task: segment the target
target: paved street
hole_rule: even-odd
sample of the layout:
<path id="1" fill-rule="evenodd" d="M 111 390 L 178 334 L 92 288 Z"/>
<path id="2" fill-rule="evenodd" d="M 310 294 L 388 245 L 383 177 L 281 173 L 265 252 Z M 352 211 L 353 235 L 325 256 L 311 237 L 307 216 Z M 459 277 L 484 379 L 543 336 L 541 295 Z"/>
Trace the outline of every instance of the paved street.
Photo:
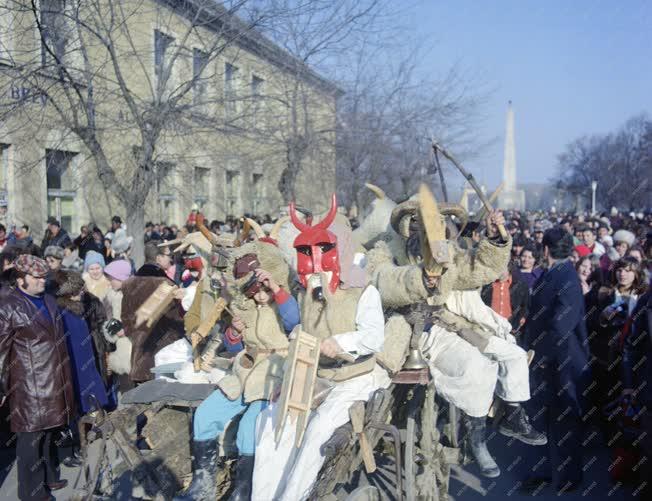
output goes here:
<path id="1" fill-rule="evenodd" d="M 480 476 L 476 466 L 472 464 L 462 467 L 455 467 L 451 479 L 450 495 L 453 501 L 469 501 L 484 500 L 491 501 L 531 499 L 532 496 L 518 493 L 519 481 L 527 475 L 540 460 L 540 448 L 527 446 L 519 442 L 508 439 L 499 434 L 494 434 L 489 441 L 489 446 L 502 470 L 501 476 L 495 479 L 487 479 Z M 583 489 L 559 496 L 548 487 L 544 488 L 535 498 L 543 500 L 563 499 L 567 501 L 592 500 L 627 501 L 641 498 L 634 496 L 630 488 L 614 485 L 610 480 L 608 472 L 611 461 L 607 450 L 597 439 L 588 444 L 584 460 L 586 471 Z M 8 450 L 3 450 L 0 456 L 0 479 L 4 478 L 0 494 L 0 500 L 16 500 L 16 468 L 7 462 L 11 459 Z M 62 467 L 62 476 L 70 482 L 68 487 L 54 494 L 58 501 L 71 499 L 74 494 L 74 486 L 79 470 Z M 118 483 L 118 487 L 112 499 L 127 501 L 132 499 L 129 479 L 125 475 Z M 91 447 L 91 455 L 95 459 L 97 452 L 97 447 Z M 115 450 L 109 449 L 116 462 L 120 461 L 115 455 Z"/>

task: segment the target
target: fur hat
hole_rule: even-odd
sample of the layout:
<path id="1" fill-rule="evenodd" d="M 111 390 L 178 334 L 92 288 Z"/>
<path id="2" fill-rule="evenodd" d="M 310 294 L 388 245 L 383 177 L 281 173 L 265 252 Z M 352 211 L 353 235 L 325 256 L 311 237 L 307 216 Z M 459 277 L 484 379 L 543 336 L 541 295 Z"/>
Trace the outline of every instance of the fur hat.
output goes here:
<path id="1" fill-rule="evenodd" d="M 57 297 L 72 296 L 78 296 L 82 291 L 85 284 L 81 274 L 77 272 L 68 270 L 60 270 L 55 273 L 54 279 L 57 286 L 56 295 Z"/>
<path id="2" fill-rule="evenodd" d="M 630 248 L 632 247 L 635 241 L 635 235 L 631 232 L 627 230 L 622 229 L 617 231 L 613 234 L 614 245 L 620 242 L 626 242 Z"/>
<path id="3" fill-rule="evenodd" d="M 63 248 L 58 246 L 50 245 L 51 246 L 47 246 L 44 253 L 44 257 L 53 257 L 59 260 L 63 260 L 64 256 L 64 250 Z"/>

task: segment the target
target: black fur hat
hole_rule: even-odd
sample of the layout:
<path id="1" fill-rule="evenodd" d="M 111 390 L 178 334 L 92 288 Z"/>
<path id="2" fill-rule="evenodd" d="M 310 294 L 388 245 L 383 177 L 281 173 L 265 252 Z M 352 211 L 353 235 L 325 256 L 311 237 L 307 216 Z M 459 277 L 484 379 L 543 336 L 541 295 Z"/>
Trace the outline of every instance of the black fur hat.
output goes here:
<path id="1" fill-rule="evenodd" d="M 79 295 L 83 290 L 85 283 L 80 273 L 69 270 L 60 270 L 55 273 L 54 280 L 57 285 L 56 294 L 57 297 L 67 297 Z"/>

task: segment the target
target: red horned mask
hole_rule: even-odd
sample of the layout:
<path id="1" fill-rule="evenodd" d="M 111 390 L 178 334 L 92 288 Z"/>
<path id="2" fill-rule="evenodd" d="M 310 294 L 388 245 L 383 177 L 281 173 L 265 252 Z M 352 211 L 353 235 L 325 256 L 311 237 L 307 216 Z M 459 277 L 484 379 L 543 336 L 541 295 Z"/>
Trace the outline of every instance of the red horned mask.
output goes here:
<path id="1" fill-rule="evenodd" d="M 293 245 L 297 252 L 297 270 L 301 284 L 307 288 L 309 275 L 327 272 L 331 275 L 328 286 L 331 293 L 335 292 L 340 282 L 340 265 L 338 256 L 337 239 L 334 233 L 328 231 L 328 227 L 333 223 L 337 212 L 336 195 L 332 194 L 331 207 L 325 218 L 313 226 L 310 222 L 304 223 L 298 218 L 294 202 L 290 203 L 289 212 L 292 223 L 301 233 L 296 238 Z"/>

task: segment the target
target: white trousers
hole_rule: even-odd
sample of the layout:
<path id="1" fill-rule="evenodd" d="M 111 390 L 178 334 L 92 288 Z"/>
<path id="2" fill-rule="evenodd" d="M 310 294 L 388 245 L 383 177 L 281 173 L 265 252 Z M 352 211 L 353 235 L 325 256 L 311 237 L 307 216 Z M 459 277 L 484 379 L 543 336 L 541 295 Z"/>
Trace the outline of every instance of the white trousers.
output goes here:
<path id="1" fill-rule="evenodd" d="M 389 387 L 390 380 L 385 370 L 376 365 L 373 372 L 337 384 L 321 405 L 312 413 L 300 449 L 294 446 L 296 425 L 288 419 L 278 444 L 276 444 L 274 431 L 278 412 L 278 404 L 272 404 L 258 416 L 256 434 L 256 445 L 252 492 L 252 501 L 269 501 L 276 500 L 297 501 L 306 499 L 324 462 L 319 448 L 332 436 L 335 429 L 349 421 L 349 408 L 356 401 L 367 401 L 377 389 Z"/>
<path id="2" fill-rule="evenodd" d="M 526 352 L 513 342 L 513 336 L 509 341 L 493 335 L 484 353 L 454 333 L 435 325 L 430 332 L 425 332 L 421 342 L 422 352 L 430 368 L 436 391 L 448 401 L 470 416 L 477 417 L 486 416 L 493 400 L 495 393 L 508 402 L 521 402 L 529 399 L 529 373 Z"/>

